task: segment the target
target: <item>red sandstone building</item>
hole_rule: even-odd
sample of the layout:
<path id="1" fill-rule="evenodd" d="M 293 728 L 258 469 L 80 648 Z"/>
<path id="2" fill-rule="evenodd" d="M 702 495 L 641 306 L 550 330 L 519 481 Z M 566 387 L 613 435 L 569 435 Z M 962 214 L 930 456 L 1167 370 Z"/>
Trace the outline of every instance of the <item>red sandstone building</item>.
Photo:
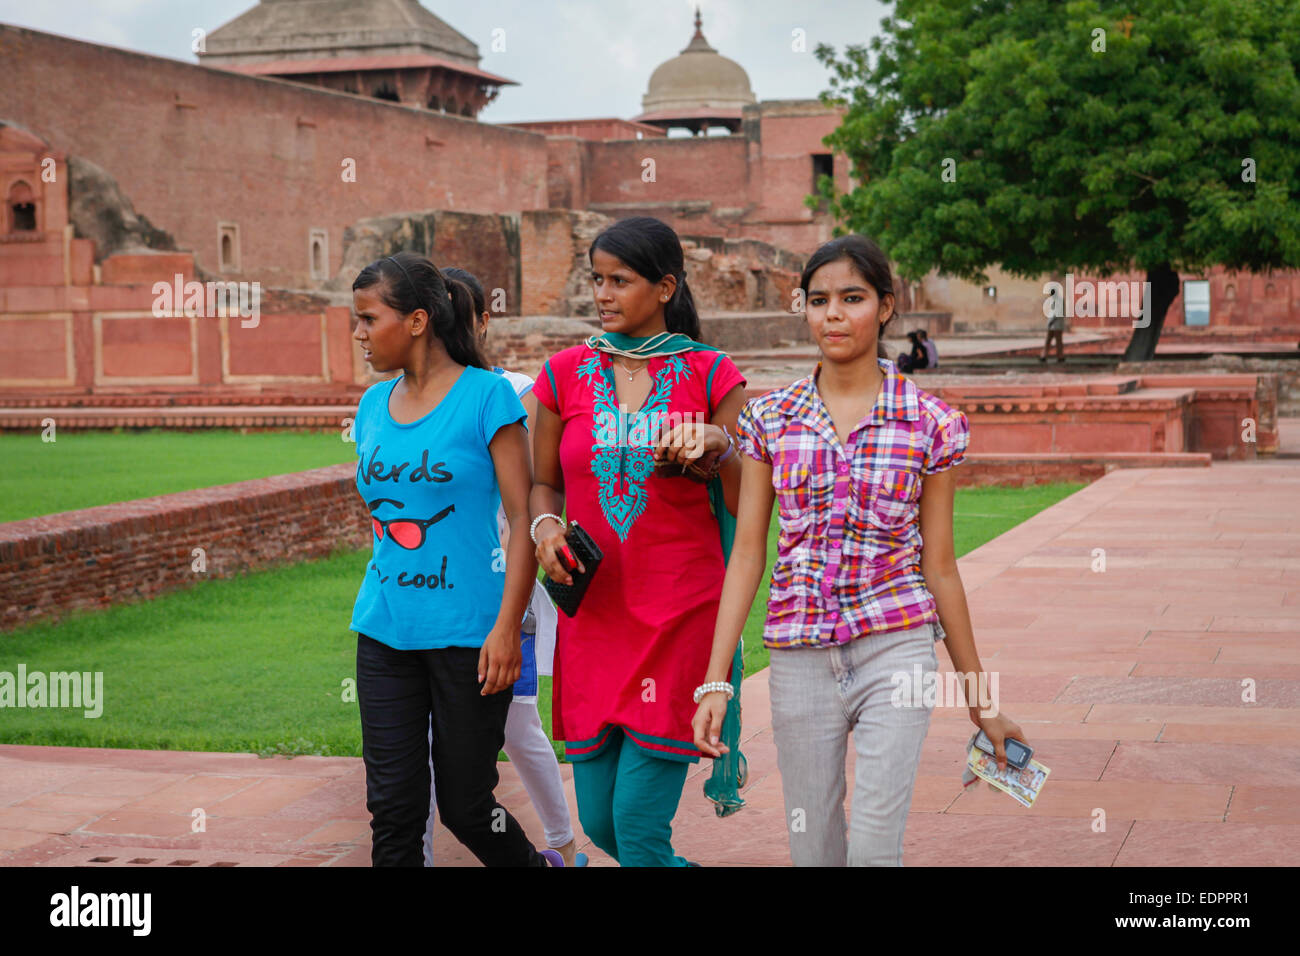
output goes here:
<path id="1" fill-rule="evenodd" d="M 590 311 L 581 256 L 606 218 L 648 213 L 692 238 L 691 282 L 706 311 L 782 310 L 802 259 L 832 233 L 829 217 L 803 203 L 823 173 L 849 189 L 848 165 L 821 143 L 839 115 L 816 100 L 756 101 L 743 67 L 710 46 L 699 18 L 684 50 L 651 73 L 639 116 L 491 125 L 474 118 L 511 81 L 482 70 L 477 45 L 413 0 L 269 0 L 207 35 L 199 66 L 0 24 L 0 194 L 5 198 L 0 234 L 0 328 L 7 329 L 0 357 L 0 393 L 9 398 L 96 393 L 267 391 L 348 395 L 370 375 L 349 337 L 351 277 L 370 259 L 405 247 L 428 251 L 438 262 L 471 268 L 504 295 L 504 314 L 574 316 Z M 1012 280 L 994 272 L 989 290 L 934 275 L 904 290 L 903 306 L 949 312 L 968 326 L 1042 326 L 1042 281 Z M 1209 294 L 1203 317 L 1210 325 L 1300 326 L 1300 281 L 1292 274 L 1235 277 L 1207 275 Z M 219 307 L 160 314 L 157 287 L 187 281 L 260 285 L 258 322 Z M 1184 324 L 1181 297 L 1165 324 Z M 102 102 L 95 90 L 130 90 Z"/>
<path id="2" fill-rule="evenodd" d="M 0 25 L 0 54 L 7 71 L 0 108 L 4 142 L 1 189 L 7 201 L 0 253 L 0 315 L 25 323 L 0 360 L 0 387 L 7 395 L 90 391 L 337 386 L 364 382 L 368 373 L 348 339 L 350 279 L 370 257 L 404 247 L 427 249 L 437 261 L 465 265 L 505 292 L 505 314 L 570 315 L 583 311 L 584 297 L 575 292 L 575 257 L 606 218 L 638 213 L 661 216 L 685 235 L 711 237 L 734 282 L 703 302 L 716 309 L 782 308 L 796 260 L 830 234 L 830 221 L 802 204 L 819 173 L 832 171 L 844 188 L 848 178 L 820 144 L 838 116 L 815 101 L 755 102 L 743 69 L 711 48 L 698 25 L 684 52 L 655 71 L 641 118 L 493 126 L 472 118 L 509 81 L 478 69 L 478 47 L 412 0 L 340 3 L 274 0 L 210 33 L 200 66 Z M 156 316 L 154 286 L 179 274 L 188 280 L 261 284 L 261 316 L 255 329 L 227 315 Z M 104 79 L 133 92 L 106 109 L 87 108 L 86 94 Z M 707 121 L 732 135 L 677 138 L 664 134 L 675 125 L 701 129 Z M 722 244 L 724 238 L 751 241 L 743 253 Z"/>

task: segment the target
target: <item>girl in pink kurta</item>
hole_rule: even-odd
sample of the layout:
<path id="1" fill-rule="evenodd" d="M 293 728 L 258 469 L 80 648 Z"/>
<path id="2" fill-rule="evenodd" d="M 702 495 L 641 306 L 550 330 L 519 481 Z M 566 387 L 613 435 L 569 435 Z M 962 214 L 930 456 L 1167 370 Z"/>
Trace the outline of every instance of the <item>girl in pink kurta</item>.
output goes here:
<path id="1" fill-rule="evenodd" d="M 624 444 L 618 444 L 618 402 L 607 379 L 618 372 L 611 355 L 582 344 L 551 357 L 533 388 L 538 402 L 560 417 L 563 429 L 560 450 L 568 518 L 588 531 L 605 556 L 575 618 L 559 617 L 554 675 L 553 736 L 566 742 L 566 757 L 573 762 L 601 749 L 614 726 L 623 729 L 634 743 L 664 758 L 695 762 L 701 757 L 692 741 L 693 691 L 709 660 L 709 625 L 716 613 L 725 567 L 706 486 L 680 478 L 654 475 L 653 444 L 661 429 L 655 421 L 711 421 L 726 393 L 745 382 L 731 360 L 721 352 L 704 349 L 650 359 L 647 369 L 654 384 L 642 412 L 626 416 Z"/>
<path id="2" fill-rule="evenodd" d="M 583 831 L 621 865 L 691 866 L 671 848 L 671 826 L 689 765 L 701 759 L 693 741 L 696 681 L 707 663 L 725 568 L 718 519 L 707 486 L 667 472 L 686 463 L 719 480 L 728 510 L 734 512 L 740 471 L 730 432 L 744 403 L 743 377 L 725 354 L 699 342 L 699 320 L 686 282 L 680 241 L 666 224 L 644 217 L 621 221 L 598 235 L 590 250 L 593 290 L 604 333 L 547 360 L 533 388 L 538 404 L 534 449 L 535 478 L 530 503 L 538 560 L 551 578 L 568 584 L 575 561 L 560 562 L 567 550 L 561 513 L 587 531 L 605 556 L 574 616 L 559 618 L 554 666 L 552 735 L 566 743 Z"/>

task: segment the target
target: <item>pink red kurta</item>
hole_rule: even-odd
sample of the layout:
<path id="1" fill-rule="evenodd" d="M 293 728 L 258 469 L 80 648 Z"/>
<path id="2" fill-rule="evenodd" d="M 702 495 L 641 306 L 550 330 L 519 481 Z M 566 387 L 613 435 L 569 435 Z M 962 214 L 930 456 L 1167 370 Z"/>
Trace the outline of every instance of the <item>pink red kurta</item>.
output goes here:
<path id="1" fill-rule="evenodd" d="M 595 756 L 606 743 L 614 727 L 622 728 L 630 739 L 659 757 L 694 762 L 701 756 L 692 743 L 693 691 L 705 678 L 724 573 L 723 556 L 706 486 L 680 477 L 654 476 L 652 454 L 661 427 L 682 419 L 709 421 L 728 391 L 745 381 L 727 355 L 709 350 L 652 358 L 647 369 L 654 383 L 642 409 L 621 427 L 611 374 L 625 374 L 608 355 L 582 345 L 562 351 L 547 361 L 533 388 L 539 403 L 562 418 L 560 457 L 567 517 L 587 530 L 605 556 L 574 618 L 560 614 L 554 663 L 553 737 L 566 742 L 566 755 L 571 762 Z"/>

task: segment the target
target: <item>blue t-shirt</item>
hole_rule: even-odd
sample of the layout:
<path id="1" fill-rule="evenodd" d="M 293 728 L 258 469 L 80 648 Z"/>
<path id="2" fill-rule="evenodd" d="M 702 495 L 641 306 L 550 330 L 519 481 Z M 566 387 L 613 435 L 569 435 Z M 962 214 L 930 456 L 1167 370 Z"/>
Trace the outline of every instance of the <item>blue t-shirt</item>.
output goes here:
<path id="1" fill-rule="evenodd" d="M 505 562 L 498 533 L 499 488 L 488 444 L 503 425 L 526 422 L 526 413 L 509 380 L 488 370 L 467 366 L 437 407 L 410 425 L 394 422 L 387 402 L 401 377 L 368 387 L 359 404 L 353 430 L 358 454 L 357 487 L 371 515 L 373 550 L 354 608 L 350 628 L 399 650 L 482 646 L 497 618 L 503 596 Z"/>

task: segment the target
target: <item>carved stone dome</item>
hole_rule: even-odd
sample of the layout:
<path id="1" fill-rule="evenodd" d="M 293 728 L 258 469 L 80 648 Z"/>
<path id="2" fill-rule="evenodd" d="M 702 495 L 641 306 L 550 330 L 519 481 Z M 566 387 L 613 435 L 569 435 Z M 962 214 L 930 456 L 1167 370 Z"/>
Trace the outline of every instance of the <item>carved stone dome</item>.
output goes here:
<path id="1" fill-rule="evenodd" d="M 702 131 L 710 125 L 726 126 L 734 131 L 739 128 L 743 107 L 757 102 L 746 71 L 736 62 L 721 55 L 711 47 L 702 32 L 700 14 L 697 7 L 695 22 L 696 30 L 689 44 L 678 56 L 663 63 L 652 72 L 642 103 L 644 113 L 636 120 L 664 127 L 681 126 Z"/>

